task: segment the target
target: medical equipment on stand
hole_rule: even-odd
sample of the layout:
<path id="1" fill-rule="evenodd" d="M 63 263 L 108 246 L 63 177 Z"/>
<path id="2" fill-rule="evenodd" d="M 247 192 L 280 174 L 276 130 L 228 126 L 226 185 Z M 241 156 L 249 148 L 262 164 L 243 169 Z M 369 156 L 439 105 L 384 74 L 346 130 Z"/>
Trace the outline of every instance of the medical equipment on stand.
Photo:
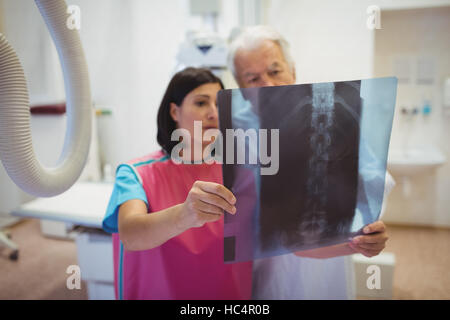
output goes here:
<path id="1" fill-rule="evenodd" d="M 228 40 L 214 32 L 210 32 L 188 31 L 186 34 L 186 39 L 180 46 L 176 58 L 176 66 L 174 72 L 175 73 L 187 67 L 202 67 L 207 68 L 212 71 L 215 75 L 221 79 L 226 88 L 236 88 L 237 85 L 230 71 L 227 66 L 228 46 Z"/>
<path id="2" fill-rule="evenodd" d="M 227 72 L 227 64 L 228 46 L 227 39 L 221 36 L 218 31 L 218 17 L 220 14 L 220 1 L 216 0 L 190 0 L 190 13 L 194 19 L 200 16 L 202 23 L 200 30 L 187 30 L 185 39 L 179 47 L 176 57 L 176 65 L 174 73 L 182 70 L 187 67 L 201 67 L 209 69 L 226 84 L 228 82 L 229 72 Z"/>
<path id="3" fill-rule="evenodd" d="M 217 75 L 218 72 L 219 74 L 226 69 L 227 49 L 226 41 L 216 34 L 212 33 L 197 32 L 193 31 L 188 31 L 186 35 L 186 39 L 180 46 L 178 53 L 176 57 L 177 61 L 176 72 L 181 70 L 188 66 L 193 67 L 203 67 L 208 68 Z"/>
<path id="4" fill-rule="evenodd" d="M 79 177 L 86 162 L 90 144 L 91 132 L 91 115 L 92 111 L 90 90 L 87 66 L 78 33 L 76 29 L 70 29 L 66 26 L 67 14 L 67 6 L 64 0 L 36 0 L 37 5 L 49 29 L 56 46 L 61 61 L 65 82 L 65 88 L 67 99 L 68 129 L 66 135 L 64 148 L 58 164 L 55 168 L 43 168 L 36 158 L 32 146 L 32 141 L 30 127 L 30 116 L 28 92 L 24 71 L 14 50 L 2 34 L 0 37 L 0 157 L 9 176 L 23 190 L 31 194 L 42 197 L 54 196 L 67 190 Z"/>
<path id="5" fill-rule="evenodd" d="M 67 101 L 67 129 L 63 151 L 57 165 L 53 168 L 44 168 L 36 158 L 33 148 L 30 125 L 30 115 L 28 91 L 24 71 L 16 53 L 4 35 L 0 34 L 0 158 L 9 176 L 15 184 L 28 193 L 40 197 L 48 197 L 57 195 L 69 189 L 80 176 L 85 165 L 89 151 L 91 135 L 91 117 L 92 109 L 88 70 L 78 31 L 67 26 L 68 12 L 67 4 L 62 0 L 35 0 L 40 12 L 44 19 L 55 44 L 61 62 L 64 78 Z M 14 245 L 3 239 L 2 243 L 14 250 L 18 250 Z"/>

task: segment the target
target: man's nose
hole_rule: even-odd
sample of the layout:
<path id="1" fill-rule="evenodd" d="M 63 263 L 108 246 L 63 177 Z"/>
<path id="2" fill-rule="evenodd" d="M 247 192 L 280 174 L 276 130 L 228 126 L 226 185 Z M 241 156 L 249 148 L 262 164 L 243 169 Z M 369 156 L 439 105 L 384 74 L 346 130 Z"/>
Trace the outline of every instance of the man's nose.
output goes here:
<path id="1" fill-rule="evenodd" d="M 271 77 L 267 75 L 263 75 L 262 77 L 261 75 L 261 86 L 274 86 L 275 84 L 275 82 L 270 78 Z"/>

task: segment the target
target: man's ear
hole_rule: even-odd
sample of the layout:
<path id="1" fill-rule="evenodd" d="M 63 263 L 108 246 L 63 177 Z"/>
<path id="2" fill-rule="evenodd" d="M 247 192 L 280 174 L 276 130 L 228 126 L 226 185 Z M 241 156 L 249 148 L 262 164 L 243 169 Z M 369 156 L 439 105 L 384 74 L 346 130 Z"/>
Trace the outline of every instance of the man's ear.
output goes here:
<path id="1" fill-rule="evenodd" d="M 170 105 L 170 115 L 175 122 L 178 122 L 178 116 L 179 108 L 175 103 L 171 102 Z"/>

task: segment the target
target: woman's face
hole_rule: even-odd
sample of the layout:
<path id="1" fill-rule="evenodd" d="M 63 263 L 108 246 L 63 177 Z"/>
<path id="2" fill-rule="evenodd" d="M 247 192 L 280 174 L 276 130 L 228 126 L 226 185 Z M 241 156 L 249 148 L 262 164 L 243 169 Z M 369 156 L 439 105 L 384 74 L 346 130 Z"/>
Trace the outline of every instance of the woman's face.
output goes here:
<path id="1" fill-rule="evenodd" d="M 194 121 L 201 121 L 202 135 L 209 129 L 218 129 L 218 112 L 216 99 L 218 91 L 222 89 L 219 83 L 207 83 L 196 88 L 186 95 L 180 107 L 173 103 L 170 106 L 170 112 L 171 116 L 176 123 L 178 128 L 182 128 L 188 130 L 191 136 L 191 143 L 194 143 Z M 211 141 L 202 141 L 203 148 L 208 145 Z"/>

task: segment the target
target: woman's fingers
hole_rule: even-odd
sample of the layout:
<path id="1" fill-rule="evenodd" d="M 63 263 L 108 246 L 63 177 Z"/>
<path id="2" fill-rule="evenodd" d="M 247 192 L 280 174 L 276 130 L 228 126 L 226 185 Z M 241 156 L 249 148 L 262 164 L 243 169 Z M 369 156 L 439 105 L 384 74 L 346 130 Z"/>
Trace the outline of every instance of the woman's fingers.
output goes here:
<path id="1" fill-rule="evenodd" d="M 216 221 L 220 219 L 225 211 L 235 214 L 237 208 L 233 205 L 236 203 L 236 199 L 230 191 L 222 185 L 210 182 L 196 181 L 193 185 L 182 207 L 181 213 L 178 217 L 179 223 L 187 228 L 196 227 L 201 227 L 206 223 Z"/>
<path id="2" fill-rule="evenodd" d="M 234 195 L 227 189 L 223 186 L 219 184 L 202 182 L 202 184 L 198 184 L 196 192 L 198 199 L 205 203 L 216 206 L 219 208 L 232 214 L 236 214 L 236 209 L 234 205 L 236 201 Z M 210 192 L 204 190 L 214 191 Z"/>
<path id="3" fill-rule="evenodd" d="M 214 222 L 218 220 L 222 217 L 222 214 L 216 214 L 205 212 L 199 212 L 199 216 L 200 215 L 203 222 L 206 223 L 210 222 Z"/>
<path id="4" fill-rule="evenodd" d="M 224 212 L 224 210 L 218 206 L 207 203 L 200 200 L 198 200 L 195 204 L 196 209 L 204 213 L 211 214 L 222 215 Z"/>
<path id="5" fill-rule="evenodd" d="M 198 186 L 203 192 L 214 194 L 221 197 L 225 200 L 230 204 L 233 205 L 236 203 L 236 199 L 233 194 L 232 192 L 222 185 L 217 183 L 200 181 L 196 181 L 193 186 Z"/>
<path id="6" fill-rule="evenodd" d="M 236 210 L 235 206 L 224 200 L 223 198 L 213 194 L 205 193 L 207 192 L 202 192 L 199 198 L 199 200 L 204 202 L 215 206 L 219 208 L 232 214 L 236 214 Z"/>

